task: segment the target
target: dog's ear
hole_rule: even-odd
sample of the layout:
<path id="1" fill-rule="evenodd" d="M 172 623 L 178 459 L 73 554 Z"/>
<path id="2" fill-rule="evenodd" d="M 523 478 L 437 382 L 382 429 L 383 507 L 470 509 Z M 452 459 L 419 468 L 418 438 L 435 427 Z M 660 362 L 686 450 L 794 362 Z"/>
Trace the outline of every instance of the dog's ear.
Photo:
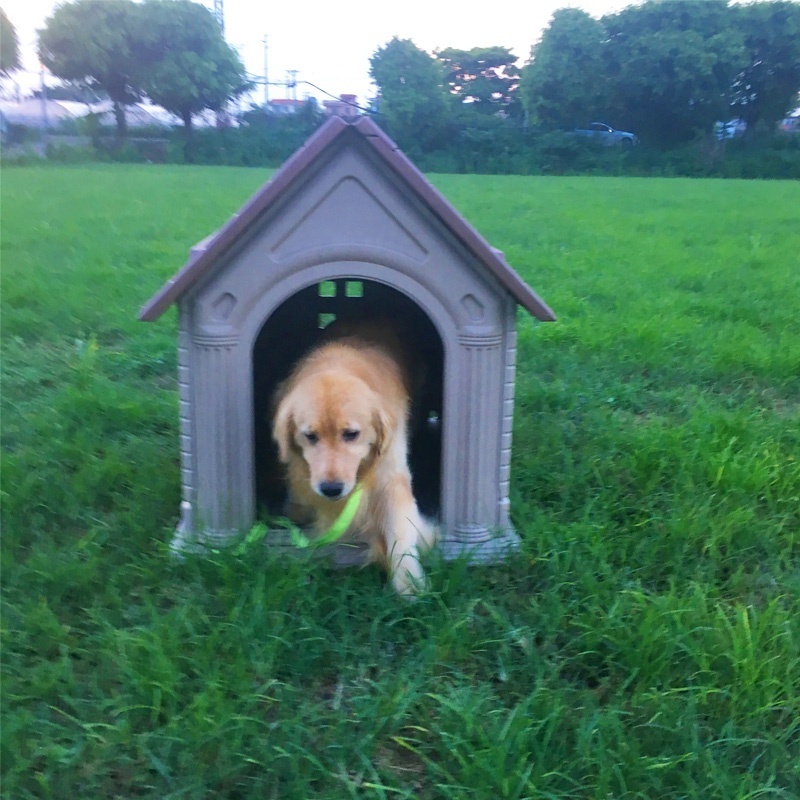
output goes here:
<path id="1" fill-rule="evenodd" d="M 289 451 L 292 445 L 296 431 L 293 409 L 288 396 L 284 396 L 278 404 L 273 423 L 273 437 L 278 446 L 280 461 L 287 464 L 289 458 Z"/>
<path id="2" fill-rule="evenodd" d="M 393 416 L 384 408 L 377 404 L 373 409 L 373 425 L 376 435 L 375 449 L 378 456 L 385 450 L 389 443 L 396 424 Z"/>

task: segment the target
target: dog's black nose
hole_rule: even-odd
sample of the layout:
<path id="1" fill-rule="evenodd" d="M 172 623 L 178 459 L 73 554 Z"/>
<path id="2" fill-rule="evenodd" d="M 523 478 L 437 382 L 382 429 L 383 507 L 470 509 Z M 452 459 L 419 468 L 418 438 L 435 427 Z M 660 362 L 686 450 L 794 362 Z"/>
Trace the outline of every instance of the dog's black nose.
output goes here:
<path id="1" fill-rule="evenodd" d="M 321 494 L 330 499 L 335 499 L 341 496 L 345 485 L 341 482 L 335 481 L 324 481 L 319 484 L 319 490 Z"/>

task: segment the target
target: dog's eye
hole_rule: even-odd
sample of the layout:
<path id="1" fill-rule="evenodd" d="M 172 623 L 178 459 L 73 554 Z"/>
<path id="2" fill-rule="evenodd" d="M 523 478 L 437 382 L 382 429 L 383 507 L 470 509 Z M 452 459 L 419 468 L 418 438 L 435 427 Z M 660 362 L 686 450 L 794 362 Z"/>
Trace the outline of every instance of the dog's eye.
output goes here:
<path id="1" fill-rule="evenodd" d="M 348 429 L 342 432 L 342 437 L 345 442 L 352 442 L 358 439 L 360 431 L 356 430 Z"/>
<path id="2" fill-rule="evenodd" d="M 304 435 L 308 442 L 313 445 L 319 441 L 319 437 L 316 433 L 312 432 L 305 432 Z"/>

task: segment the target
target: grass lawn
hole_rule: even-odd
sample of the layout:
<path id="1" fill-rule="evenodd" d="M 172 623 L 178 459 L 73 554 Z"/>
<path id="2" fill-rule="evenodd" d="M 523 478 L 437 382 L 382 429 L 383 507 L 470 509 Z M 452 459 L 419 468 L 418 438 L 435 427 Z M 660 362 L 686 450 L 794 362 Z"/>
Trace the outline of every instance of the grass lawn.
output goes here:
<path id="1" fill-rule="evenodd" d="M 436 176 L 434 182 L 558 313 L 559 322 L 543 326 L 521 315 L 511 508 L 524 546 L 518 558 L 498 568 L 472 568 L 431 558 L 432 592 L 413 606 L 396 599 L 375 569 L 333 574 L 321 563 L 277 559 L 262 548 L 176 563 L 166 552 L 179 504 L 175 314 L 149 325 L 135 321 L 138 308 L 184 260 L 189 246 L 219 226 L 268 175 L 255 169 L 106 166 L 7 168 L 2 174 L 2 793 L 10 800 L 30 798 L 332 798 L 541 798 L 746 800 L 800 797 L 800 183 L 778 182 Z"/>

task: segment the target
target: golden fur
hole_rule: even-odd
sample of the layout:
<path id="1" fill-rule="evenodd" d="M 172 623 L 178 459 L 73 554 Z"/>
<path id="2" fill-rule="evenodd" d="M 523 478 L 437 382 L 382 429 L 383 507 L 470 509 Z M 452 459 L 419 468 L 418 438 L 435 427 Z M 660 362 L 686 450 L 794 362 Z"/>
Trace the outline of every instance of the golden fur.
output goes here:
<path id="1" fill-rule="evenodd" d="M 408 596 L 424 586 L 424 574 L 419 562 L 419 551 L 432 545 L 435 528 L 421 516 L 413 495 L 408 461 L 409 375 L 398 341 L 375 327 L 365 327 L 358 333 L 323 342 L 300 361 L 278 391 L 273 433 L 281 460 L 286 466 L 289 491 L 289 512 L 297 521 L 310 522 L 320 534 L 329 528 L 338 517 L 357 482 L 364 488 L 359 509 L 347 536 L 368 542 L 371 560 L 384 565 L 397 592 Z"/>

